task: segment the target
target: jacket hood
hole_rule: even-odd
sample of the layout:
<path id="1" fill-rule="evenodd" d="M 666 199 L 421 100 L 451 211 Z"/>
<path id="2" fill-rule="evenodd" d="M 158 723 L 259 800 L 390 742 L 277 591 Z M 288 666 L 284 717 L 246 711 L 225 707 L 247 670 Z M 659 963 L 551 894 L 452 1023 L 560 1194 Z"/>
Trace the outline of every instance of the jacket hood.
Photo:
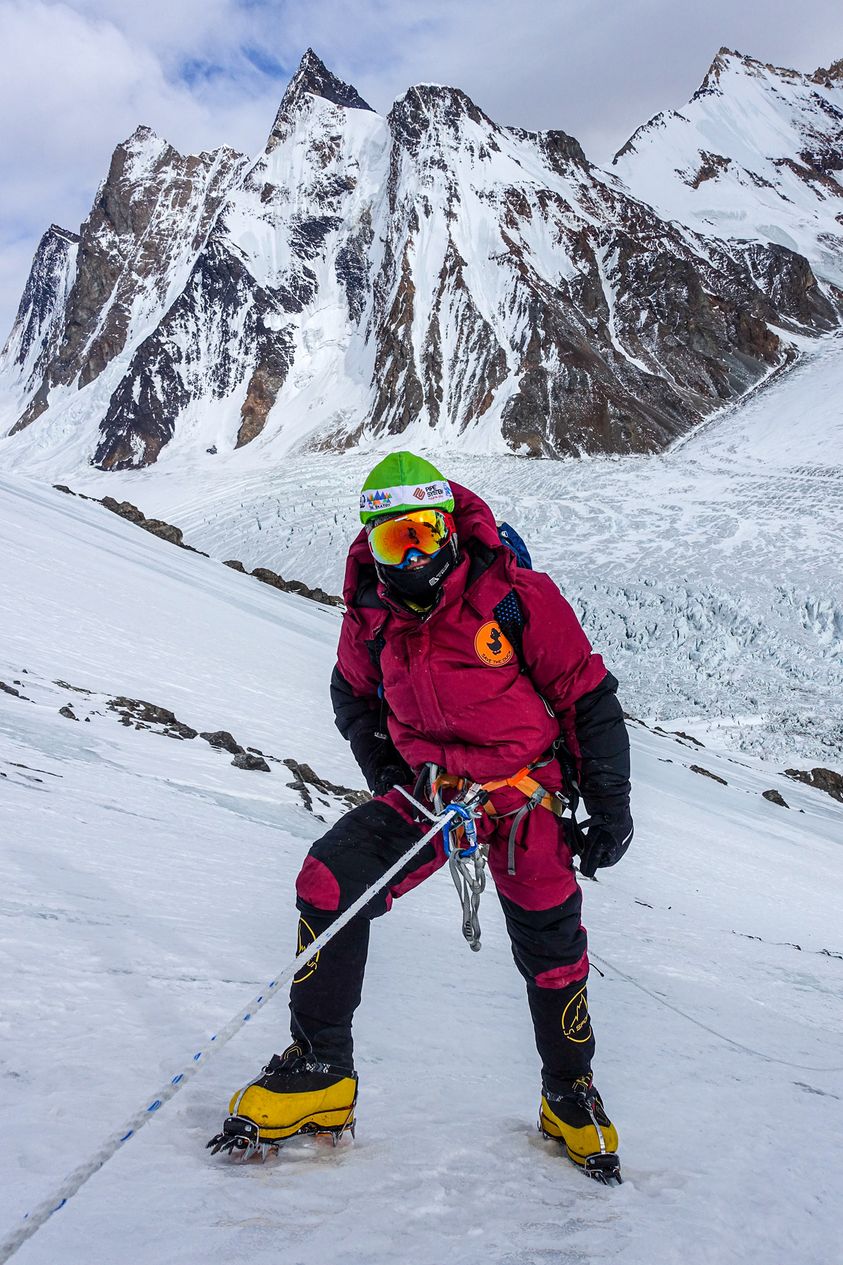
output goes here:
<path id="1" fill-rule="evenodd" d="M 461 551 L 474 542 L 498 551 L 502 548 L 494 515 L 486 503 L 473 492 L 451 481 L 450 486 L 454 496 L 455 506 L 453 513 Z M 365 528 L 353 540 L 349 551 L 343 588 L 343 597 L 346 605 L 350 606 L 361 587 L 370 587 L 376 592 L 379 585 L 376 569 L 369 549 Z"/>

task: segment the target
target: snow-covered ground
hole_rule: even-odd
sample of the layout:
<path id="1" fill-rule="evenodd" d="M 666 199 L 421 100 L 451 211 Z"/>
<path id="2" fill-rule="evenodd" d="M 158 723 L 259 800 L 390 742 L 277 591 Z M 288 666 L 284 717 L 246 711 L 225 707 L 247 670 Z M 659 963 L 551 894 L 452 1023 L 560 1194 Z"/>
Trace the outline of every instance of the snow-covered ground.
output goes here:
<path id="1" fill-rule="evenodd" d="M 839 1175 L 843 1153 L 843 931 L 843 806 L 778 775 L 750 755 L 731 757 L 633 725 L 636 841 L 624 863 L 586 887 L 586 917 L 595 963 L 591 999 L 598 1036 L 597 1080 L 620 1129 L 626 1184 L 613 1190 L 592 1186 L 534 1132 L 539 1073 L 523 994 L 491 890 L 481 908 L 485 949 L 475 957 L 464 946 L 451 882 L 439 873 L 377 924 L 357 1034 L 361 1095 L 357 1141 L 332 1149 L 297 1141 L 264 1167 L 221 1163 L 203 1149 L 234 1091 L 286 1040 L 284 1002 L 269 1007 L 19 1251 L 20 1265 L 193 1265 L 213 1259 L 268 1263 L 519 1265 L 621 1261 L 626 1265 L 778 1265 L 786 1259 L 828 1265 L 839 1259 Z M 5 1125 L 0 1187 L 0 1238 L 285 964 L 294 949 L 293 876 L 322 823 L 305 809 L 285 767 L 270 760 L 270 774 L 240 770 L 200 738 L 181 741 L 120 724 L 107 699 L 123 695 L 160 705 L 197 730 L 228 728 L 243 745 L 310 763 L 321 775 L 353 787 L 361 780 L 333 725 L 326 693 L 340 616 L 157 540 L 101 508 L 16 477 L 0 476 L 0 581 L 4 598 L 0 678 L 24 697 L 0 691 L 0 1034 L 0 1109 Z M 794 469 L 753 471 L 749 454 L 730 483 L 728 452 L 710 452 L 702 435 L 698 446 L 633 471 L 625 462 L 556 467 L 500 463 L 493 475 L 495 499 L 528 534 L 540 562 L 596 585 L 590 611 L 607 611 L 611 585 L 642 593 L 662 567 L 662 592 L 675 593 L 687 564 L 689 592 L 704 573 L 761 604 L 771 589 L 758 573 L 796 529 L 782 580 L 801 592 L 800 547 L 815 566 L 831 530 L 828 503 L 801 506 Z M 193 539 L 227 553 L 248 521 L 263 520 L 237 552 L 313 579 L 336 579 L 336 550 L 350 523 L 353 490 L 366 457 L 303 461 L 277 475 L 277 519 L 266 491 L 250 502 L 248 481 L 208 486 L 189 523 Z M 164 507 L 184 525 L 189 505 L 179 471 L 158 482 L 138 476 L 122 485 L 150 514 Z M 724 493 L 718 518 L 686 531 L 712 486 Z M 819 636 L 805 632 L 806 663 L 820 663 Z M 689 770 L 694 762 L 726 780 L 727 786 Z M 760 797 L 775 786 L 789 810 Z M 815 583 L 830 586 L 834 555 Z M 736 512 L 753 533 L 742 545 Z M 467 480 L 482 467 L 458 462 Z"/>
<path id="2" fill-rule="evenodd" d="M 784 765 L 843 763 L 843 574 L 839 565 L 843 503 L 843 338 L 804 342 L 802 362 L 737 409 L 724 412 L 664 456 L 562 462 L 465 456 L 431 447 L 431 456 L 447 473 L 477 490 L 526 537 L 538 566 L 550 571 L 584 617 L 589 634 L 621 680 L 630 712 L 657 723 L 694 726 L 730 748 L 766 755 Z M 35 428 L 26 446 L 0 448 L 5 465 L 100 496 L 112 494 L 182 527 L 189 542 L 220 559 L 233 558 L 339 592 L 347 542 L 357 529 L 357 491 L 378 453 L 302 454 L 273 465 L 262 439 L 201 469 L 166 450 L 154 468 L 108 475 L 87 466 L 81 434 L 58 452 L 40 453 Z"/>

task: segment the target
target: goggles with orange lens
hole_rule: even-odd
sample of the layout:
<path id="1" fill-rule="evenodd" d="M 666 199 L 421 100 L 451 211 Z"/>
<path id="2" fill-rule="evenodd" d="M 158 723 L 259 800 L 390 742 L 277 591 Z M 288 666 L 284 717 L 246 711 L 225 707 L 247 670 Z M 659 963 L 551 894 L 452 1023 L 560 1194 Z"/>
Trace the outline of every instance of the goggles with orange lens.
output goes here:
<path id="1" fill-rule="evenodd" d="M 454 521 L 450 513 L 436 509 L 425 509 L 406 513 L 399 517 L 383 521 L 375 521 L 368 531 L 368 543 L 373 557 L 383 565 L 402 569 L 434 555 L 447 543 L 455 529 Z"/>

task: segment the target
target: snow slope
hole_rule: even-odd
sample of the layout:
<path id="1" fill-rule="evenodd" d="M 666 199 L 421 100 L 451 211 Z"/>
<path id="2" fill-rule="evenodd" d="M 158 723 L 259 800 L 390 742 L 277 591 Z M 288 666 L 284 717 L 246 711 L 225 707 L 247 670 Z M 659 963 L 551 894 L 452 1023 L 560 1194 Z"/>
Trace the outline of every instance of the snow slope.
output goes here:
<path id="1" fill-rule="evenodd" d="M 362 1089 L 358 1140 L 335 1151 L 300 1141 L 263 1167 L 232 1167 L 209 1158 L 204 1141 L 217 1128 L 230 1093 L 286 1040 L 283 1003 L 265 1011 L 19 1252 L 20 1265 L 170 1265 L 232 1259 L 287 1265 L 342 1259 L 344 1265 L 429 1264 L 537 1265 L 545 1261 L 776 1265 L 787 1259 L 831 1265 L 839 1246 L 837 1178 L 843 1153 L 840 888 L 843 877 L 843 808 L 827 797 L 780 777 L 750 757 L 730 759 L 633 725 L 636 843 L 622 865 L 586 887 L 586 917 L 596 963 L 591 999 L 598 1036 L 598 1082 L 620 1127 L 626 1184 L 612 1191 L 591 1186 L 534 1133 L 538 1072 L 525 1001 L 491 890 L 482 903 L 484 951 L 476 958 L 462 944 L 453 889 L 442 873 L 404 900 L 377 927 L 357 1034 Z M 293 875 L 322 824 L 304 808 L 282 765 L 267 774 L 240 770 L 200 739 L 179 741 L 120 724 L 105 702 L 116 694 L 148 699 L 197 729 L 229 728 L 242 744 L 311 763 L 320 774 L 354 787 L 360 778 L 333 726 L 326 695 L 339 615 L 167 545 L 100 508 L 5 475 L 0 480 L 0 573 L 4 602 L 0 678 L 26 697 L 0 692 L 0 786 L 4 839 L 0 870 L 0 1108 L 11 1144 L 1 1149 L 0 1234 L 47 1192 L 291 957 L 294 942 Z M 786 797 L 789 811 L 760 798 L 773 785 Z M 689 771 L 694 762 L 728 780 L 725 786 Z M 69 702 L 79 722 L 57 714 Z"/>
<path id="2" fill-rule="evenodd" d="M 568 462 L 475 458 L 430 445 L 430 456 L 454 477 L 485 495 L 497 514 L 512 522 L 530 544 L 536 563 L 549 571 L 589 621 L 595 641 L 604 647 L 635 714 L 662 723 L 718 726 L 718 740 L 788 762 L 843 762 L 843 590 L 838 556 L 843 506 L 843 339 L 830 337 L 814 345 L 803 339 L 803 361 L 740 408 L 723 413 L 666 455 Z M 153 470 L 104 474 L 85 466 L 78 448 L 27 459 L 26 470 L 96 495 L 122 497 L 184 529 L 187 541 L 221 559 L 234 557 L 339 593 L 347 541 L 357 529 L 357 491 L 380 450 L 277 460 L 263 436 L 247 449 L 216 457 L 198 480 L 194 462 L 166 451 Z"/>

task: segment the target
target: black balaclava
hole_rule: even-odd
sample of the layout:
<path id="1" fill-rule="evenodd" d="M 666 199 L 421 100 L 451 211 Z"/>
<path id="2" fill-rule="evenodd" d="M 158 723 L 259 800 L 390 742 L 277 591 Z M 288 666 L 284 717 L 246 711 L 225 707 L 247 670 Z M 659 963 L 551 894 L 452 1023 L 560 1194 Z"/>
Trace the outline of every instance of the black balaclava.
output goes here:
<path id="1" fill-rule="evenodd" d="M 439 598 L 443 581 L 455 568 L 459 560 L 459 549 L 457 535 L 454 531 L 443 547 L 424 563 L 413 568 L 401 569 L 376 563 L 377 572 L 382 581 L 402 599 L 412 605 L 425 609 L 431 608 Z"/>

